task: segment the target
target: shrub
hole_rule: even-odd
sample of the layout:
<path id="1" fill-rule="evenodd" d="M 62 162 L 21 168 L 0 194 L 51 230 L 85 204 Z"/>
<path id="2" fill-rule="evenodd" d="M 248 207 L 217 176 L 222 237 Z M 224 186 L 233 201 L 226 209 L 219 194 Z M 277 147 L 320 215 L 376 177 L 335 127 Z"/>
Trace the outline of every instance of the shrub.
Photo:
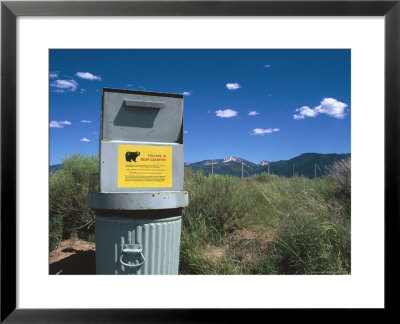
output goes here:
<path id="1" fill-rule="evenodd" d="M 266 183 L 271 182 L 274 176 L 267 174 L 269 173 L 264 172 L 263 173 L 257 174 L 254 175 L 249 178 L 250 180 L 255 181 L 261 183 Z"/>
<path id="2" fill-rule="evenodd" d="M 63 219 L 61 215 L 57 214 L 53 215 L 50 215 L 49 228 L 49 250 L 51 251 L 57 248 L 60 244 L 62 240 L 63 229 L 63 225 L 62 223 Z"/>
<path id="3" fill-rule="evenodd" d="M 192 179 L 193 175 L 194 174 L 192 169 L 185 167 L 184 170 L 184 181 L 190 181 L 188 180 Z"/>
<path id="4" fill-rule="evenodd" d="M 342 204 L 346 207 L 348 215 L 350 213 L 351 199 L 351 159 L 344 159 L 337 162 L 332 165 L 328 170 L 329 173 L 332 177 L 332 183 L 336 189 L 336 198 L 340 200 Z"/>
<path id="5" fill-rule="evenodd" d="M 87 208 L 87 198 L 89 190 L 93 190 L 98 184 L 98 177 L 95 175 L 98 174 L 98 156 L 88 157 L 84 155 L 73 155 L 64 160 L 61 170 L 50 176 L 49 204 L 50 214 L 50 247 L 54 247 L 60 236 L 59 233 L 62 228 L 62 239 L 67 239 L 74 236 L 83 239 L 89 239 L 94 232 L 94 215 L 91 209 Z"/>

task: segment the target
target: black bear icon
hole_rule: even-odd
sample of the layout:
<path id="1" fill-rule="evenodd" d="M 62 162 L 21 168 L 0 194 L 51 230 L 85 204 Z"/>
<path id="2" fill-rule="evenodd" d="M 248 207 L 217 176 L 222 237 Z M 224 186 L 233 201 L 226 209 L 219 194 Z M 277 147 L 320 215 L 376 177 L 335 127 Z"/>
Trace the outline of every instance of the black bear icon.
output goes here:
<path id="1" fill-rule="evenodd" d="M 130 151 L 126 152 L 125 157 L 127 162 L 132 162 L 130 161 L 137 162 L 136 159 L 140 154 L 140 152 L 128 152 Z"/>

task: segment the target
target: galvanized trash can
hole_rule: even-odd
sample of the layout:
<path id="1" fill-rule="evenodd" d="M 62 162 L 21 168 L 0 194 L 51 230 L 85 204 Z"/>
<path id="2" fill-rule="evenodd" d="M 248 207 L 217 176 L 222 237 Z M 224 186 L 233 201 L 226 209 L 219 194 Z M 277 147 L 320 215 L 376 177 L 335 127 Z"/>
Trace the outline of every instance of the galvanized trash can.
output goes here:
<path id="1" fill-rule="evenodd" d="M 182 208 L 188 205 L 188 193 L 183 190 L 184 163 L 183 156 L 183 96 L 178 94 L 146 92 L 103 88 L 101 121 L 99 191 L 89 193 L 88 206 L 95 209 L 96 223 L 95 227 L 96 253 L 96 274 L 178 274 Z"/>

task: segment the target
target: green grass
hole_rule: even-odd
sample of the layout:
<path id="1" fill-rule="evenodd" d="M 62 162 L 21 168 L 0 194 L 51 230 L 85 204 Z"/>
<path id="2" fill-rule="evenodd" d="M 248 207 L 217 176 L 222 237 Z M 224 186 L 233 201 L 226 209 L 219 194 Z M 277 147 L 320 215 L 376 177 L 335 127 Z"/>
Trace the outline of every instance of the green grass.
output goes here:
<path id="1" fill-rule="evenodd" d="M 190 169 L 185 169 L 185 189 L 189 191 L 189 206 L 183 209 L 180 257 L 180 274 L 349 274 L 351 270 L 350 258 L 351 208 L 351 169 L 350 160 L 337 162 L 331 169 L 329 177 L 313 179 L 302 177 L 287 178 L 264 174 L 255 175 L 245 179 L 222 175 L 205 176 L 200 172 L 193 173 Z M 93 211 L 87 207 L 87 197 L 89 190 L 95 190 L 98 185 L 98 157 L 74 155 L 65 160 L 62 169 L 50 177 L 50 250 L 56 248 L 62 240 L 75 237 L 89 241 L 94 241 L 94 218 Z"/>
<path id="2" fill-rule="evenodd" d="M 350 161 L 347 166 L 345 162 L 341 162 L 340 169 L 336 163 L 330 176 L 322 179 L 310 179 L 303 177 L 286 178 L 262 174 L 244 180 L 228 176 L 217 175 L 205 177 L 200 172 L 194 173 L 187 171 L 185 185 L 190 194 L 190 202 L 188 207 L 184 209 L 181 245 L 180 274 L 350 274 Z"/>

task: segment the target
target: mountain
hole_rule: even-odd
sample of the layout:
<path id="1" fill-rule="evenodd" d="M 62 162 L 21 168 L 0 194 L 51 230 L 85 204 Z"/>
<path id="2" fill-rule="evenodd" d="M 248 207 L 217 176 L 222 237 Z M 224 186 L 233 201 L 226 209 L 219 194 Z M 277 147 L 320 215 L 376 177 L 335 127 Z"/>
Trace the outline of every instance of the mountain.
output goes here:
<path id="1" fill-rule="evenodd" d="M 260 162 L 257 164 L 263 166 L 268 165 L 269 162 L 270 164 L 270 161 L 264 160 Z"/>
<path id="2" fill-rule="evenodd" d="M 208 160 L 192 163 L 186 163 L 185 167 L 192 169 L 193 171 L 202 170 L 205 175 L 211 174 L 211 168 L 213 168 L 214 174 L 220 174 L 237 176 L 241 176 L 242 160 L 243 162 L 243 172 L 245 177 L 260 172 L 255 172 L 255 170 L 261 170 L 262 166 L 258 166 L 258 165 L 247 160 L 232 156 L 222 159 Z"/>
<path id="3" fill-rule="evenodd" d="M 50 174 L 52 174 L 56 173 L 62 168 L 62 164 L 57 164 L 53 165 L 50 165 L 49 170 Z"/>
<path id="4" fill-rule="evenodd" d="M 325 176 L 327 173 L 327 167 L 331 166 L 337 161 L 351 157 L 351 153 L 341 154 L 331 154 L 305 153 L 288 160 L 283 160 L 272 162 L 265 160 L 257 164 L 238 157 L 231 156 L 224 159 L 206 160 L 194 163 L 186 163 L 185 167 L 192 169 L 193 171 L 202 170 L 205 175 L 211 174 L 211 167 L 213 167 L 214 174 L 220 174 L 231 175 L 241 177 L 241 172 L 242 162 L 243 160 L 243 169 L 244 177 L 247 177 L 257 173 L 268 172 L 268 162 L 270 165 L 270 174 L 273 174 L 281 176 L 291 177 L 293 173 L 293 163 L 295 175 L 301 175 L 310 178 L 314 178 L 314 165 L 317 165 L 317 177 Z"/>
<path id="5" fill-rule="evenodd" d="M 282 161 L 271 162 L 270 173 L 275 174 L 282 176 L 291 177 L 293 172 L 293 163 L 294 167 L 295 174 L 304 176 L 310 178 L 314 178 L 314 165 L 317 164 L 317 176 L 323 176 L 327 175 L 327 167 L 331 166 L 336 162 L 347 158 L 351 158 L 351 153 L 341 154 L 327 154 L 309 153 L 305 153 L 289 160 L 280 160 Z"/>

